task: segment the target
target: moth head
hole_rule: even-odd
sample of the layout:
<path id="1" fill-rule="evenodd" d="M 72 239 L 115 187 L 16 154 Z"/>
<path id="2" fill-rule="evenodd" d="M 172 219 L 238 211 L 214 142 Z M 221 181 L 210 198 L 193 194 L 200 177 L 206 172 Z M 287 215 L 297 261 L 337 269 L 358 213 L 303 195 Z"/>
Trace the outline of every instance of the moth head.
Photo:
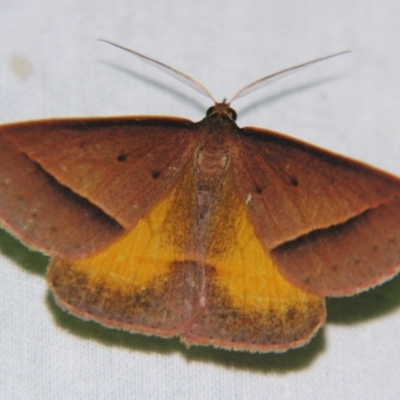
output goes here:
<path id="1" fill-rule="evenodd" d="M 237 114 L 235 110 L 230 107 L 230 104 L 225 103 L 225 101 L 221 103 L 215 103 L 215 105 L 211 107 L 207 110 L 206 116 L 209 117 L 213 115 L 224 115 L 234 122 L 237 118 Z"/>

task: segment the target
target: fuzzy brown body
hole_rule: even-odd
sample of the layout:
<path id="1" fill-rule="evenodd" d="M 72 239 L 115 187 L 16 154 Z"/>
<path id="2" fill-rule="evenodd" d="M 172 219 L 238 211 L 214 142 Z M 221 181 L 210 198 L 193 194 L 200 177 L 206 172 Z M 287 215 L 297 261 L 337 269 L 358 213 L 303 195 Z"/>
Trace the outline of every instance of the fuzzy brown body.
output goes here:
<path id="1" fill-rule="evenodd" d="M 216 114 L 211 116 L 213 123 L 211 124 L 206 120 L 201 121 L 196 128 L 197 143 L 194 153 L 194 187 L 196 194 L 193 205 L 196 209 L 193 229 L 195 236 L 195 241 L 191 245 L 191 251 L 197 252 L 203 259 L 210 244 L 210 238 L 208 238 L 212 224 L 218 204 L 219 199 L 218 195 L 221 191 L 225 182 L 229 167 L 231 167 L 231 153 L 234 149 L 234 142 L 237 131 L 236 126 L 229 119 L 223 118 L 220 115 Z"/>

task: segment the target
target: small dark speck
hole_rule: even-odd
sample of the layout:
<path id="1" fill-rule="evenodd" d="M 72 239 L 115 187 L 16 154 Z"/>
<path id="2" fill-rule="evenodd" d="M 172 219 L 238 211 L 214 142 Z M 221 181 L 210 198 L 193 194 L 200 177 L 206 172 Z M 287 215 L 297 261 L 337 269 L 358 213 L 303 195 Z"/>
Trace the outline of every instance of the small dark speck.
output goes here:
<path id="1" fill-rule="evenodd" d="M 160 175 L 160 172 L 158 171 L 151 171 L 151 176 L 152 174 L 153 179 L 157 179 Z"/>
<path id="2" fill-rule="evenodd" d="M 353 261 L 353 265 L 357 265 L 361 263 L 361 259 L 359 258 L 355 258 Z"/>
<path id="3" fill-rule="evenodd" d="M 264 190 L 260 187 L 256 185 L 256 192 L 257 194 L 261 194 L 263 191 Z"/>
<path id="4" fill-rule="evenodd" d="M 298 181 L 297 178 L 292 176 L 291 178 L 290 176 L 290 184 L 295 187 L 299 186 L 298 185 Z"/>
<path id="5" fill-rule="evenodd" d="M 333 264 L 331 267 L 331 269 L 335 272 L 337 272 L 339 268 L 340 267 L 336 264 Z"/>
<path id="6" fill-rule="evenodd" d="M 295 308 L 291 307 L 287 310 L 286 315 L 287 319 L 293 321 L 296 319 L 297 314 L 297 310 Z"/>
<path id="7" fill-rule="evenodd" d="M 127 158 L 127 154 L 123 153 L 122 153 L 118 155 L 117 160 L 119 162 L 125 162 Z"/>

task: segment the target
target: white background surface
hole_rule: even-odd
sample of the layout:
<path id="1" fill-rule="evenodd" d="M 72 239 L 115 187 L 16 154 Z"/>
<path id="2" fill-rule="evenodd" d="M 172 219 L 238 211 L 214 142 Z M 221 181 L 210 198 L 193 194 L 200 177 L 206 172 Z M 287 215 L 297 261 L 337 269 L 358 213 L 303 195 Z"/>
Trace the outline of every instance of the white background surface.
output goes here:
<path id="1" fill-rule="evenodd" d="M 351 49 L 353 53 L 320 64 L 237 101 L 234 106 L 239 116 L 237 124 L 269 127 L 364 161 L 400 175 L 400 123 L 399 100 L 400 76 L 400 3 L 392 1 L 225 0 L 203 1 L 96 0 L 37 0 L 33 1 L 1 0 L 0 8 L 0 122 L 8 122 L 49 117 L 159 114 L 180 116 L 199 121 L 211 103 L 207 99 L 126 53 L 94 39 L 105 38 L 135 49 L 182 70 L 200 81 L 219 99 L 230 96 L 243 85 L 266 74 L 341 50 Z M 328 302 L 328 324 L 307 347 L 282 354 L 253 355 L 202 348 L 187 349 L 176 340 L 164 340 L 105 329 L 93 323 L 83 322 L 58 310 L 49 294 L 44 277 L 45 264 L 3 234 L 0 238 L 0 270 L 0 398 L 5 399 L 273 399 L 398 399 L 400 390 L 400 278 L 358 297 Z"/>

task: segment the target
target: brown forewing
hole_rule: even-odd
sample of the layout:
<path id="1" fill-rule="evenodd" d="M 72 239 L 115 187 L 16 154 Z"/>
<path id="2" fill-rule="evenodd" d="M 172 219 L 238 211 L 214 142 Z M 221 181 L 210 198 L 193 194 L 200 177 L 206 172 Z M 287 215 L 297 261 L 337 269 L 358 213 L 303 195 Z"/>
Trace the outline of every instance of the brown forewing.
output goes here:
<path id="1" fill-rule="evenodd" d="M 192 130 L 193 124 L 188 120 L 169 118 L 106 118 L 51 120 L 5 125 L 1 127 L 0 136 L 4 142 L 3 149 L 11 148 L 7 163 L 2 160 L 0 167 L 2 179 L 0 221 L 17 236 L 30 245 L 48 253 L 56 254 L 65 258 L 73 258 L 85 256 L 102 247 L 117 236 L 122 228 L 130 228 L 160 199 L 168 193 L 178 178 L 182 168 L 192 155 L 195 142 Z M 115 228 L 110 231 L 98 227 L 104 219 Z M 70 208 L 71 196 L 74 203 L 85 206 L 72 212 Z M 19 222 L 15 223 L 16 205 L 25 212 L 19 215 Z M 32 218 L 37 209 L 43 210 L 39 218 Z M 76 247 L 76 240 L 89 244 Z M 53 236 L 53 231 L 57 231 L 57 235 Z M 26 162 L 20 163 L 21 157 Z M 97 215 L 101 216 L 97 222 Z"/>
<path id="2" fill-rule="evenodd" d="M 267 248 L 272 248 L 313 231 L 342 223 L 353 217 L 387 202 L 400 195 L 400 179 L 366 165 L 329 152 L 275 132 L 253 128 L 244 128 L 237 144 L 239 150 L 235 160 L 238 179 L 238 188 L 247 202 L 251 219 Z"/>

